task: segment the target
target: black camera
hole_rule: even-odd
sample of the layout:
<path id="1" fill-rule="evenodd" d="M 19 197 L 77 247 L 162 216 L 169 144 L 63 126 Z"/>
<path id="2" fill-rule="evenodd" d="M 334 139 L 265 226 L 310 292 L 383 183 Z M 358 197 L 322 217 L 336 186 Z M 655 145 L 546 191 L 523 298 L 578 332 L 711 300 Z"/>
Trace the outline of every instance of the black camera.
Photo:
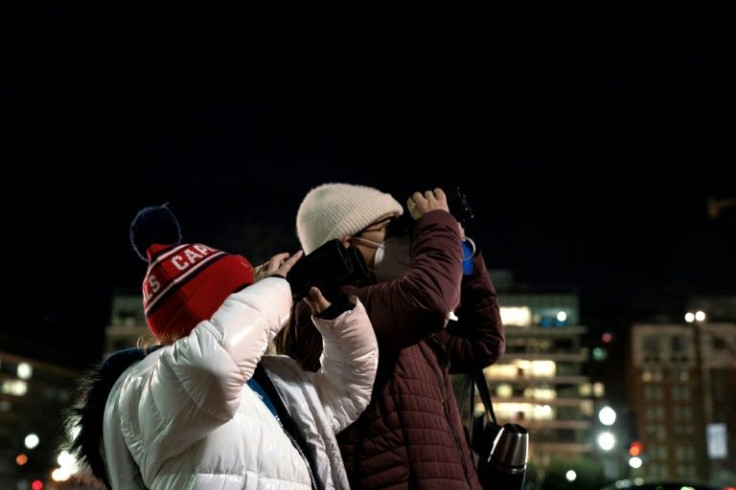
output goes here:
<path id="1" fill-rule="evenodd" d="M 466 195 L 461 190 L 459 186 L 450 186 L 446 193 L 449 210 L 453 216 L 457 219 L 458 222 L 463 223 L 471 220 L 475 217 L 469 204 Z"/>
<path id="2" fill-rule="evenodd" d="M 325 243 L 307 255 L 298 260 L 287 275 L 287 279 L 291 286 L 294 297 L 299 298 L 305 297 L 310 287 L 316 286 L 329 298 L 329 291 L 345 285 L 359 283 L 368 278 L 370 274 L 366 267 L 365 262 L 359 251 L 354 247 L 345 248 L 339 239 L 334 239 Z"/>
<path id="3" fill-rule="evenodd" d="M 475 217 L 466 195 L 461 191 L 460 186 L 448 186 L 445 190 L 449 211 L 456 219 L 459 223 L 467 223 Z M 387 237 L 396 237 L 411 234 L 414 226 L 414 221 L 409 213 L 405 213 L 394 219 L 389 223 L 387 231 Z"/>

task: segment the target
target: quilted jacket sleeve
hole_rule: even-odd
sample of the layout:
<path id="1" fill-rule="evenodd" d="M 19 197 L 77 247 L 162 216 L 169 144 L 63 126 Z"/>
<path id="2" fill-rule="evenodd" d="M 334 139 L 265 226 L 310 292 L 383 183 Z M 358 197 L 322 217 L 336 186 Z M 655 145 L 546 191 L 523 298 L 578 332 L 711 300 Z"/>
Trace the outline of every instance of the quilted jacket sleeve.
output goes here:
<path id="1" fill-rule="evenodd" d="M 367 406 L 370 400 L 378 364 L 378 346 L 374 331 L 363 305 L 358 301 L 354 308 L 343 313 L 333 320 L 322 319 L 314 316 L 313 320 L 323 337 L 323 352 L 321 358 L 321 368 L 316 372 L 307 374 L 317 391 L 326 413 L 335 433 L 339 432 L 357 419 Z"/>
<path id="2" fill-rule="evenodd" d="M 436 210 L 426 214 L 416 221 L 412 238 L 410 267 L 402 278 L 379 283 L 359 289 L 346 288 L 346 292 L 357 295 L 363 301 L 372 321 L 383 355 L 393 353 L 427 338 L 444 328 L 447 324 L 449 315 L 460 303 L 460 285 L 462 274 L 462 255 L 458 225 L 454 217 L 448 212 Z"/>
<path id="3" fill-rule="evenodd" d="M 474 259 L 474 273 L 463 277 L 461 288 L 461 303 L 456 311 L 457 321 L 450 321 L 447 328 L 437 334 L 437 339 L 444 344 L 450 357 L 451 372 L 466 372 L 475 367 L 485 367 L 497 361 L 505 351 L 505 335 L 501 320 L 497 294 L 488 272 L 482 255 L 478 254 Z"/>
<path id="4" fill-rule="evenodd" d="M 242 386 L 252 375 L 256 366 L 271 340 L 286 322 L 292 302 L 290 287 L 282 278 L 266 278 L 228 297 L 212 318 L 197 325 L 189 335 L 162 349 L 153 367 L 141 375 L 129 377 L 121 391 L 121 414 L 123 419 L 140 427 L 129 427 L 129 434 L 139 434 L 140 441 L 129 441 L 129 447 L 141 444 L 142 468 L 149 468 L 183 451 L 215 428 L 230 420 L 239 406 Z"/>

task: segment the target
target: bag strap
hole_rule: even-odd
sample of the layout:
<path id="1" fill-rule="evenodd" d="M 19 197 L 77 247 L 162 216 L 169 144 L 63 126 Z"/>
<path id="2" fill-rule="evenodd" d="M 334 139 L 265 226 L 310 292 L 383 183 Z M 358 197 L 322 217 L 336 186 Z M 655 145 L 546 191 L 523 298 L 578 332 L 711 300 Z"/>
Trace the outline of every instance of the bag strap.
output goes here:
<path id="1" fill-rule="evenodd" d="M 477 368 L 468 374 L 474 381 L 475 386 L 476 386 L 481 399 L 482 400 L 487 414 L 491 422 L 497 425 L 497 423 L 491 397 L 485 377 L 481 368 Z M 473 397 L 470 402 L 474 402 L 474 393 L 470 392 Z"/>
<path id="2" fill-rule="evenodd" d="M 484 405 L 486 416 L 489 422 L 498 425 L 496 419 L 489 390 L 482 369 L 476 368 L 466 374 L 460 397 L 459 410 L 461 416 L 465 417 L 465 401 L 469 402 L 467 434 L 466 435 L 469 445 L 473 448 L 473 443 L 476 437 L 481 437 L 480 433 L 476 434 L 476 431 L 481 431 L 483 424 L 475 420 L 474 411 L 476 396 L 476 388 Z"/>

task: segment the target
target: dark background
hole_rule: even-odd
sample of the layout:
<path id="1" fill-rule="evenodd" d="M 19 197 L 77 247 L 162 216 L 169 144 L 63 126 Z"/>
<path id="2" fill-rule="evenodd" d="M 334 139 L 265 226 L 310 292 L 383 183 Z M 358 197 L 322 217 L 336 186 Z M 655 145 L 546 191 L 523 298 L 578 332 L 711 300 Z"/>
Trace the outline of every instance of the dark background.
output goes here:
<path id="1" fill-rule="evenodd" d="M 99 359 L 113 290 L 139 287 L 145 270 L 128 242 L 128 225 L 140 207 L 170 201 L 187 239 L 242 253 L 258 263 L 277 251 L 297 249 L 294 219 L 299 202 L 309 188 L 329 180 L 362 183 L 390 191 L 403 203 L 413 190 L 460 184 L 477 216 L 466 228 L 484 251 L 489 267 L 513 270 L 518 281 L 543 285 L 572 285 L 580 291 L 583 323 L 594 329 L 621 328 L 630 321 L 680 315 L 688 293 L 734 293 L 734 207 L 709 220 L 706 199 L 736 197 L 734 181 L 736 87 L 734 5 L 727 2 L 430 2 L 354 3 L 268 2 L 250 7 L 238 2 L 210 2 L 197 6 L 168 2 L 73 2 L 28 1 L 3 3 L 0 24 L 2 119 L 2 308 L 0 348 L 81 367 Z"/>

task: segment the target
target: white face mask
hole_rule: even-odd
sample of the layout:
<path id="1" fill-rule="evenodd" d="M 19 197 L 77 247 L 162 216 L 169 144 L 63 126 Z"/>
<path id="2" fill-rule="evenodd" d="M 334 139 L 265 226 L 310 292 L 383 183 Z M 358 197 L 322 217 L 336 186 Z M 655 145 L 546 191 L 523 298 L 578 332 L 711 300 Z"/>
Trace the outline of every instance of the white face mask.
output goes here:
<path id="1" fill-rule="evenodd" d="M 410 235 L 404 235 L 404 236 L 388 238 L 382 244 L 362 238 L 358 239 L 364 242 L 376 246 L 376 251 L 374 257 L 374 262 L 373 271 L 378 281 L 384 281 L 403 277 L 410 265 Z"/>

